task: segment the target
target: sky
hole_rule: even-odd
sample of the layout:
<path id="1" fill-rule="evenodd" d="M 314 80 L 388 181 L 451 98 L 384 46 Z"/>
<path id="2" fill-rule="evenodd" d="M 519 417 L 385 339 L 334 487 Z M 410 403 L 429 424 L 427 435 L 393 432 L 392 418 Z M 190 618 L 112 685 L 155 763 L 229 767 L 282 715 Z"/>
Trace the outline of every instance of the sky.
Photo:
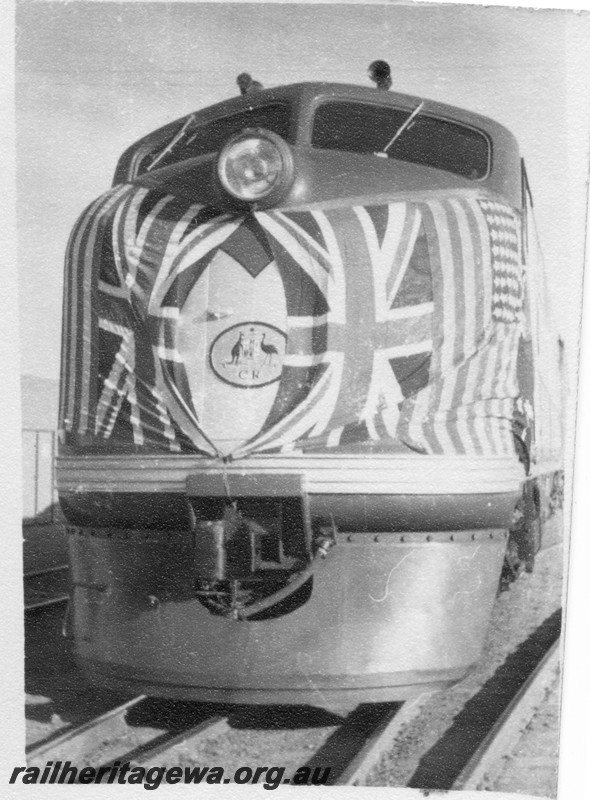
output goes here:
<path id="1" fill-rule="evenodd" d="M 580 311 L 583 224 L 590 114 L 587 84 L 589 73 L 584 57 L 590 38 L 590 20 L 572 12 L 449 5 L 291 4 L 48 2 L 26 0 L 16 5 L 17 234 L 22 373 L 57 379 L 59 366 L 63 257 L 70 229 L 81 210 L 109 186 L 118 155 L 132 142 L 159 125 L 235 94 L 237 73 L 247 70 L 266 86 L 317 79 L 367 84 L 366 66 L 377 57 L 391 63 L 394 90 L 453 104 L 493 117 L 515 133 L 527 162 L 559 333 L 575 344 Z"/>

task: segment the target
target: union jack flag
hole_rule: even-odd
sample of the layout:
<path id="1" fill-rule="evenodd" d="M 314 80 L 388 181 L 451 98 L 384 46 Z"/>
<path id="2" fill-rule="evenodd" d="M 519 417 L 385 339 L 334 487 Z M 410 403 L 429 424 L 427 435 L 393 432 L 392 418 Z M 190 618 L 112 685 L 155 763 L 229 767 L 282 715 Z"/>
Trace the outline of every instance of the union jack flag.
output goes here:
<path id="1" fill-rule="evenodd" d="M 255 279 L 273 263 L 280 276 L 286 309 L 286 351 L 276 394 L 260 428 L 231 451 L 233 458 L 268 450 L 373 446 L 445 453 L 511 453 L 514 402 L 518 394 L 516 365 L 522 308 L 522 279 L 516 214 L 506 205 L 473 196 L 294 212 L 266 211 L 245 217 L 214 213 L 209 209 L 154 190 L 124 184 L 108 192 L 85 212 L 72 235 L 67 256 L 62 405 L 63 427 L 93 446 L 101 442 L 141 448 L 220 454 L 203 421 L 180 344 L 183 307 L 220 252 L 240 264 Z"/>

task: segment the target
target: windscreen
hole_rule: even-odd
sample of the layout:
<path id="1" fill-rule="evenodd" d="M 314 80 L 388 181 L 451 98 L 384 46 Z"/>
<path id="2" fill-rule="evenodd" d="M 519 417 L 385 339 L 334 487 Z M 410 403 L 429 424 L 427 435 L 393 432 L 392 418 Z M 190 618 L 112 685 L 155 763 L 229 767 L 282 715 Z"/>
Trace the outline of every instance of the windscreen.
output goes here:
<path id="1" fill-rule="evenodd" d="M 473 180 L 484 178 L 488 173 L 490 161 L 490 143 L 482 132 L 444 119 L 418 114 L 387 151 L 388 157 L 447 171 Z M 355 102 L 334 101 L 325 103 L 318 108 L 315 114 L 312 135 L 312 147 L 368 154 L 382 153 L 412 112 L 391 107 Z"/>

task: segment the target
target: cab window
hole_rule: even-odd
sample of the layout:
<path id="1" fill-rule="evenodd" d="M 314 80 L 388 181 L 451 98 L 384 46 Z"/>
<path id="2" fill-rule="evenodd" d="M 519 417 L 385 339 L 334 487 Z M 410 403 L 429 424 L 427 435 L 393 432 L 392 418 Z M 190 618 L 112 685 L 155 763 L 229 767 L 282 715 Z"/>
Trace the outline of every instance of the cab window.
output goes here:
<path id="1" fill-rule="evenodd" d="M 388 150 L 388 157 L 421 165 L 441 169 L 471 179 L 480 179 L 487 176 L 491 159 L 489 140 L 482 132 L 445 119 L 419 114 Z M 408 110 L 356 102 L 333 101 L 319 106 L 314 117 L 311 142 L 313 147 L 373 155 L 383 151 L 410 114 Z"/>

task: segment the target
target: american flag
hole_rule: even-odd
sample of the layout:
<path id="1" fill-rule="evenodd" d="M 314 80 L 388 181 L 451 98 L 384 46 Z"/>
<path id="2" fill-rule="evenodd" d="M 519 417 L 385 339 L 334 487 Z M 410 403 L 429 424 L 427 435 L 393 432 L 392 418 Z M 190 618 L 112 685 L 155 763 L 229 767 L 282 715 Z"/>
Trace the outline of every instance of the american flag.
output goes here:
<path id="1" fill-rule="evenodd" d="M 264 451 L 368 446 L 436 453 L 498 454 L 513 452 L 512 431 L 515 400 L 519 393 L 516 365 L 519 340 L 522 334 L 522 277 L 518 216 L 508 205 L 469 193 L 437 199 L 336 207 L 298 212 L 266 211 L 247 216 L 213 213 L 210 209 L 158 191 L 122 184 L 101 197 L 82 215 L 71 237 L 67 255 L 61 412 L 64 430 L 89 446 L 219 454 L 201 419 L 179 345 L 179 322 L 185 302 L 219 251 L 228 254 L 254 277 L 274 263 L 280 274 L 286 307 L 287 346 L 276 396 L 260 429 L 232 451 L 233 458 Z"/>

